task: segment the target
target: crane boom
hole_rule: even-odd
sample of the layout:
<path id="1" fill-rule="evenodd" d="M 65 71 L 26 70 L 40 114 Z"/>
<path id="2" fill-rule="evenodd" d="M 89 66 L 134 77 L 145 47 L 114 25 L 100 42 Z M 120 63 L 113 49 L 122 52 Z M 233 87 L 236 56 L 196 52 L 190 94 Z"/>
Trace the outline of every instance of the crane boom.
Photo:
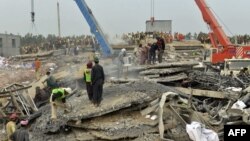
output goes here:
<path id="1" fill-rule="evenodd" d="M 214 46 L 214 47 L 218 47 L 217 41 L 223 46 L 224 50 L 227 50 L 228 47 L 232 46 L 232 44 L 224 32 L 222 28 L 218 22 L 210 9 L 206 3 L 205 0 L 195 0 L 195 1 L 199 8 L 202 14 L 204 21 L 208 24 L 210 28 L 210 29 L 214 32 L 210 34 L 210 38 L 212 43 Z"/>
<path id="2" fill-rule="evenodd" d="M 108 56 L 110 56 L 112 53 L 113 52 L 112 49 L 107 40 L 105 37 L 105 36 L 98 23 L 91 10 L 86 3 L 85 0 L 75 0 L 75 1 L 79 8 L 82 14 L 85 18 L 90 27 L 91 33 L 95 35 L 96 38 L 102 49 L 103 55 Z"/>
<path id="3" fill-rule="evenodd" d="M 212 12 L 206 3 L 205 0 L 195 0 L 195 1 L 201 12 L 204 20 L 209 26 L 212 31 L 209 35 L 212 45 L 215 47 L 211 52 L 210 62 L 213 64 L 225 63 L 225 59 L 231 59 L 235 57 L 238 58 L 250 58 L 250 46 L 241 46 L 233 45 L 230 41 L 229 39 L 224 32 L 222 28 L 219 24 Z M 222 48 L 218 48 L 221 47 L 222 45 Z M 216 50 L 216 52 L 213 51 Z"/>

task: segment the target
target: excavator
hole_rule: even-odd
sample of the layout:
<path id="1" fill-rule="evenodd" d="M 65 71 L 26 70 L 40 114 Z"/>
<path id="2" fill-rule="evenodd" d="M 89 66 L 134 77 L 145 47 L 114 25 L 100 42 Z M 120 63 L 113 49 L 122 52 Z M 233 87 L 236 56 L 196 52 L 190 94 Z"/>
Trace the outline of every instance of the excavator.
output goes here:
<path id="1" fill-rule="evenodd" d="M 207 23 L 210 28 L 211 32 L 209 33 L 209 37 L 211 41 L 212 45 L 212 48 L 205 54 L 204 61 L 205 63 L 209 63 L 213 65 L 219 65 L 223 64 L 224 68 L 224 70 L 222 70 L 223 74 L 227 74 L 231 71 L 238 71 L 243 68 L 246 67 L 250 67 L 250 46 L 242 46 L 236 45 L 231 43 L 229 39 L 226 35 L 219 23 L 205 1 L 206 0 L 195 0 L 196 3 L 200 10 L 203 17 L 203 20 Z"/>

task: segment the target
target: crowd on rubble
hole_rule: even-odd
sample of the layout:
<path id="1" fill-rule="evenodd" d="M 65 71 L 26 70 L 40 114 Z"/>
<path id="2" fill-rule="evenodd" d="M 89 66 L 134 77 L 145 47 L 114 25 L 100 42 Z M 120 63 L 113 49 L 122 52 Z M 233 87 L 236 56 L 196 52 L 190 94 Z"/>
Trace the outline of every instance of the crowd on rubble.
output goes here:
<path id="1" fill-rule="evenodd" d="M 123 70 L 123 66 L 125 65 L 126 58 L 125 60 L 126 56 L 132 62 L 126 62 L 126 63 L 130 64 L 130 63 L 138 65 L 152 64 L 156 64 L 156 62 L 161 63 L 162 63 L 163 59 L 163 55 L 165 50 L 165 43 L 164 39 L 160 37 L 156 37 L 155 39 L 157 39 L 151 41 L 146 44 L 140 44 L 134 48 L 134 50 L 132 54 L 131 55 L 127 55 L 127 52 L 125 48 L 121 49 L 121 50 L 118 55 L 118 56 L 114 61 L 115 64 L 117 64 L 118 72 L 118 78 L 120 78 Z"/>
<path id="2" fill-rule="evenodd" d="M 148 38 L 153 38 L 160 37 L 164 39 L 166 43 L 172 43 L 173 41 L 174 40 L 181 41 L 185 38 L 184 34 L 178 33 L 179 32 L 174 33 L 174 37 L 173 35 L 169 33 L 159 32 L 152 32 L 154 33 L 148 32 L 133 32 L 131 33 L 125 33 L 127 34 L 123 33 L 121 38 L 125 41 L 130 45 L 135 45 L 136 43 L 136 45 L 140 44 L 141 39 L 142 40 L 146 40 Z"/>
<path id="3" fill-rule="evenodd" d="M 237 35 L 229 37 L 230 41 L 235 44 L 243 44 L 245 45 L 250 43 L 250 35 L 244 34 L 246 35 Z M 194 38 L 198 40 L 202 43 L 207 43 L 207 44 L 211 43 L 209 36 L 209 34 L 201 32 L 197 35 L 195 32 L 194 37 Z M 185 36 L 187 37 L 190 33 L 189 33 Z"/>
<path id="4" fill-rule="evenodd" d="M 92 48 L 98 49 L 98 43 L 95 37 L 91 35 L 72 36 L 64 37 L 60 37 L 60 38 L 54 35 L 48 35 L 46 38 L 42 35 L 38 35 L 26 34 L 25 36 L 21 38 L 21 46 L 20 50 L 21 54 L 27 54 L 36 53 L 44 51 L 48 51 L 58 49 L 73 49 L 77 47 L 79 48 L 88 47 L 94 47 Z M 142 42 L 140 41 L 145 41 L 150 38 L 153 38 L 160 37 L 164 39 L 165 43 L 171 43 L 174 41 L 192 40 L 192 39 L 200 41 L 202 43 L 207 43 L 207 44 L 211 43 L 210 40 L 209 35 L 206 33 L 201 32 L 199 33 L 190 33 L 184 34 L 177 32 L 173 33 L 173 34 L 161 32 L 155 32 L 151 33 L 147 32 L 141 32 L 137 32 L 125 33 L 120 36 L 116 35 L 115 38 L 120 38 L 124 41 L 129 45 L 138 45 Z M 246 35 L 237 35 L 229 38 L 232 43 L 243 44 L 249 44 L 250 42 L 250 35 L 244 34 Z"/>
<path id="5" fill-rule="evenodd" d="M 230 37 L 230 39 L 232 43 L 241 44 L 245 44 L 245 45 L 250 43 L 250 35 L 244 34 L 246 35 L 236 35 L 232 37 Z"/>
<path id="6" fill-rule="evenodd" d="M 36 35 L 28 34 L 21 38 L 21 48 L 20 50 L 21 54 L 27 54 L 36 53 L 44 51 L 48 51 L 58 49 L 70 49 L 86 47 L 97 47 L 98 45 L 97 41 L 93 36 L 89 35 L 76 36 L 60 37 L 60 38 L 54 35 L 49 35 L 46 37 L 45 37 L 41 35 Z"/>

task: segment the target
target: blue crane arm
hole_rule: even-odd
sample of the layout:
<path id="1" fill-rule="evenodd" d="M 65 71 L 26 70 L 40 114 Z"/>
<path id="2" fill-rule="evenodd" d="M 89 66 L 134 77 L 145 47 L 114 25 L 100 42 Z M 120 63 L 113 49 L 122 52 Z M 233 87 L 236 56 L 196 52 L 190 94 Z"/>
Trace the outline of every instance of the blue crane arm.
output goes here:
<path id="1" fill-rule="evenodd" d="M 91 33 L 94 34 L 97 40 L 101 47 L 102 52 L 104 56 L 111 56 L 113 52 L 111 47 L 108 42 L 98 23 L 93 14 L 91 10 L 86 3 L 85 0 L 75 0 L 82 14 L 85 18 L 87 22 L 90 27 Z"/>

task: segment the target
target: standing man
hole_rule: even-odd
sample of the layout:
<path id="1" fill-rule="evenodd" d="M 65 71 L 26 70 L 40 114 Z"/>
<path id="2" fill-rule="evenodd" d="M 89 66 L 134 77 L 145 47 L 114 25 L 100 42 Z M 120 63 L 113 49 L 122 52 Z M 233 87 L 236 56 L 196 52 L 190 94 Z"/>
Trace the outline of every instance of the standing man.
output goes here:
<path id="1" fill-rule="evenodd" d="M 159 37 L 155 38 L 157 39 L 158 53 L 158 62 L 161 63 L 162 63 L 162 59 L 165 48 L 165 42 L 163 38 Z"/>
<path id="2" fill-rule="evenodd" d="M 94 59 L 95 65 L 92 69 L 91 74 L 91 80 L 93 88 L 93 103 L 97 108 L 100 104 L 102 99 L 103 87 L 104 82 L 105 78 L 103 67 L 100 65 L 99 64 L 99 60 L 96 56 Z"/>
<path id="3" fill-rule="evenodd" d="M 126 57 L 126 50 L 124 47 L 119 54 L 118 57 L 118 63 L 117 61 L 118 65 L 117 68 L 118 66 L 117 70 L 118 68 L 118 77 L 119 79 L 122 75 L 123 73 L 124 59 L 125 55 Z"/>
<path id="4" fill-rule="evenodd" d="M 37 82 L 40 78 L 41 74 L 41 62 L 38 58 L 37 56 L 34 63 L 35 71 L 35 75 Z"/>
<path id="5" fill-rule="evenodd" d="M 28 120 L 23 120 L 19 123 L 21 124 L 21 128 L 15 131 L 14 134 L 12 134 L 10 138 L 11 138 L 12 141 L 29 141 L 29 132 L 27 130 Z"/>
<path id="6" fill-rule="evenodd" d="M 86 88 L 89 100 L 92 102 L 93 100 L 93 88 L 91 82 L 91 70 L 93 65 L 91 61 L 90 60 L 87 64 L 87 69 L 84 70 L 84 80 L 86 84 Z"/>
<path id="7" fill-rule="evenodd" d="M 51 119 L 53 120 L 57 119 L 57 107 L 59 107 L 63 108 L 65 113 L 69 112 L 69 111 L 68 107 L 69 108 L 66 104 L 66 95 L 70 94 L 72 93 L 72 89 L 70 88 L 55 88 L 57 89 L 53 89 L 52 92 L 50 99 L 51 107 Z"/>
<path id="8" fill-rule="evenodd" d="M 155 43 L 153 43 L 150 48 L 149 51 L 149 64 L 155 64 L 156 58 L 156 51 L 158 48 L 157 44 Z"/>
<path id="9" fill-rule="evenodd" d="M 16 130 L 16 123 L 17 117 L 16 113 L 12 113 L 14 114 L 11 114 L 9 118 L 9 121 L 6 125 L 6 129 L 8 140 L 9 141 L 11 141 L 11 136 Z"/>

